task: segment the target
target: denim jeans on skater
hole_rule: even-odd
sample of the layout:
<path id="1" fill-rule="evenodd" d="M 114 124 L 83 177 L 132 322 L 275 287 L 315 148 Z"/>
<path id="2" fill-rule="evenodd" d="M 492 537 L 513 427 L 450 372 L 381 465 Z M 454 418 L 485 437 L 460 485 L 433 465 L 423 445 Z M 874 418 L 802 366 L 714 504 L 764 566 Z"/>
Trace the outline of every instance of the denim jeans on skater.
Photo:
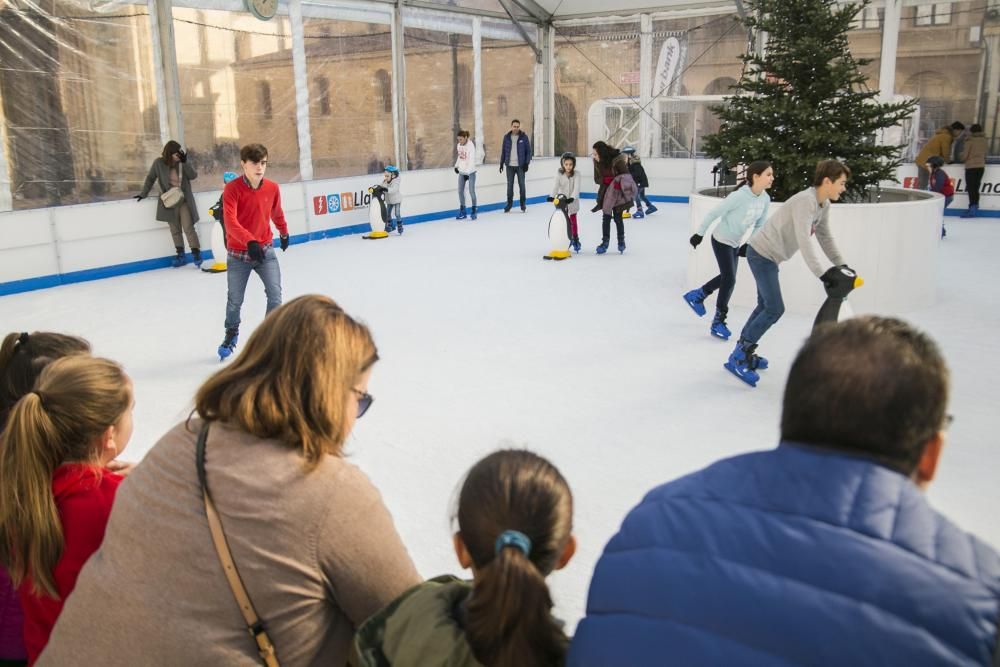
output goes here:
<path id="1" fill-rule="evenodd" d="M 280 268 L 274 248 L 269 246 L 265 252 L 264 260 L 260 262 L 245 261 L 229 256 L 226 269 L 228 288 L 225 325 L 226 329 L 238 329 L 241 321 L 240 315 L 245 295 L 246 286 L 251 272 L 256 272 L 264 284 L 267 301 L 266 313 L 270 312 L 282 304 L 282 299 Z"/>
<path id="2" fill-rule="evenodd" d="M 740 338 L 750 343 L 757 343 L 770 327 L 780 319 L 785 309 L 782 297 L 779 280 L 779 268 L 777 264 L 756 252 L 752 247 L 748 247 L 747 254 L 747 260 L 756 282 L 758 297 L 757 305 L 743 329 Z"/>
<path id="3" fill-rule="evenodd" d="M 525 180 L 525 172 L 523 166 L 506 166 L 505 169 L 507 177 L 507 184 L 506 197 L 507 205 L 511 207 L 513 200 L 513 186 L 515 174 L 517 178 L 519 187 L 520 202 L 523 207 L 526 201 Z"/>
<path id="4" fill-rule="evenodd" d="M 711 243 L 721 273 L 703 285 L 702 289 L 706 296 L 719 289 L 719 293 L 716 302 L 716 309 L 723 314 L 728 314 L 728 304 L 735 286 L 735 282 L 738 263 L 738 249 L 718 241 L 712 236 Z"/>
<path id="5" fill-rule="evenodd" d="M 387 210 L 388 216 L 390 221 L 397 223 L 401 220 L 401 206 L 400 202 L 395 204 L 387 204 Z"/>
<path id="6" fill-rule="evenodd" d="M 458 188 L 460 207 L 463 211 L 466 207 L 465 186 L 465 181 L 468 181 L 468 184 L 472 208 L 477 207 L 477 199 L 475 190 L 476 178 L 476 172 L 467 175 L 463 174 L 458 174 Z"/>
<path id="7" fill-rule="evenodd" d="M 646 187 L 638 187 L 637 191 L 637 195 L 635 201 L 636 209 L 640 211 L 642 210 L 642 202 L 645 202 L 647 208 L 653 205 L 652 204 L 647 197 L 645 193 L 646 191 Z"/>

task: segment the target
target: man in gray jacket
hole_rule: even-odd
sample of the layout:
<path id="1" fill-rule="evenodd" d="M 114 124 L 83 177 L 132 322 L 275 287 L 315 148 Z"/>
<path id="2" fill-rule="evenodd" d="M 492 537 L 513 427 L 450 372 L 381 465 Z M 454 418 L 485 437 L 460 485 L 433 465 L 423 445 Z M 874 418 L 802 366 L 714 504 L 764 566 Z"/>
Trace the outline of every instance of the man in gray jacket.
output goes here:
<path id="1" fill-rule="evenodd" d="M 838 269 L 846 264 L 834 241 L 829 225 L 829 211 L 832 201 L 837 201 L 845 189 L 850 172 L 847 166 L 835 160 L 827 160 L 818 163 L 812 187 L 791 197 L 749 240 L 746 257 L 756 282 L 758 297 L 757 305 L 741 332 L 740 339 L 724 367 L 746 383 L 755 386 L 759 378 L 757 370 L 767 368 L 768 360 L 755 354 L 759 339 L 785 313 L 778 275 L 778 265 L 794 256 L 800 250 L 808 267 L 825 285 L 832 286 L 841 281 L 851 279 Z M 809 239 L 814 235 L 831 265 L 823 263 L 817 256 Z"/>

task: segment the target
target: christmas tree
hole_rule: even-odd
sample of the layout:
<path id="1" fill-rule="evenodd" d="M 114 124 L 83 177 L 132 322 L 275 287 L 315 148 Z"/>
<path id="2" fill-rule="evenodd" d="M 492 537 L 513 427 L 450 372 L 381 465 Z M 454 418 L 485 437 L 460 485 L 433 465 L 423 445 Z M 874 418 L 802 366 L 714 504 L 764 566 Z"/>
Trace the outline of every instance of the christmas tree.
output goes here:
<path id="1" fill-rule="evenodd" d="M 894 180 L 903 147 L 876 143 L 879 131 L 901 123 L 912 114 L 918 102 L 878 103 L 879 92 L 867 89 L 867 77 L 859 70 L 871 60 L 854 58 L 850 53 L 847 34 L 854 17 L 868 2 L 841 5 L 835 0 L 747 0 L 748 11 L 742 21 L 751 35 L 766 35 L 766 46 L 762 54 L 750 52 L 741 57 L 745 65 L 734 96 L 728 97 L 725 105 L 712 108 L 724 123 L 717 134 L 705 136 L 705 152 L 731 165 L 747 164 L 755 160 L 768 160 L 774 165 L 775 179 L 769 193 L 775 201 L 782 201 L 811 185 L 817 161 L 836 158 L 852 169 L 845 198 L 851 201 L 869 201 L 869 189 L 886 180 Z"/>

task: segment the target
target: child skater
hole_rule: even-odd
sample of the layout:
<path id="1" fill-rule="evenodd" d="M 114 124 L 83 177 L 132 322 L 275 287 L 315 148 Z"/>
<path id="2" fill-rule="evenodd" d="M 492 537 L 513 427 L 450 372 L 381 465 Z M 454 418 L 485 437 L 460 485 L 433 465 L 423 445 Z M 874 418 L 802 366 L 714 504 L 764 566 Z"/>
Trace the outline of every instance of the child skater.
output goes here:
<path id="1" fill-rule="evenodd" d="M 928 159 L 926 166 L 929 173 L 928 190 L 942 194 L 945 198 L 945 209 L 949 206 L 953 199 L 954 191 L 954 187 L 949 176 L 943 169 L 944 161 L 940 156 L 933 156 Z M 941 238 L 945 238 L 946 234 L 946 227 L 942 218 Z"/>
<path id="2" fill-rule="evenodd" d="M 561 157 L 560 164 L 551 196 L 547 199 L 552 202 L 555 197 L 561 194 L 567 198 L 567 214 L 569 215 L 571 231 L 571 246 L 575 252 L 579 252 L 581 248 L 578 232 L 577 215 L 579 211 L 580 176 L 576 171 L 576 156 L 570 152 L 566 152 Z"/>
<path id="3" fill-rule="evenodd" d="M 622 153 L 626 155 L 628 160 L 629 171 L 636 183 L 638 190 L 635 201 L 636 211 L 631 217 L 641 219 L 648 215 L 653 213 L 659 210 L 648 199 L 645 193 L 646 189 L 649 185 L 646 173 L 641 163 L 641 159 L 634 147 L 627 147 L 622 149 Z M 646 210 L 643 212 L 642 202 L 646 203 Z"/>
<path id="4" fill-rule="evenodd" d="M 614 175 L 604 194 L 602 206 L 603 213 L 602 224 L 602 242 L 596 249 L 596 254 L 605 254 L 608 248 L 610 233 L 610 223 L 613 217 L 616 226 L 619 252 L 624 254 L 625 248 L 625 240 L 623 218 L 623 214 L 633 206 L 637 191 L 637 186 L 629 172 L 626 160 L 614 160 L 612 168 Z"/>
<path id="5" fill-rule="evenodd" d="M 569 641 L 560 622 L 552 616 L 553 602 L 545 579 L 552 571 L 563 568 L 575 553 L 576 541 L 572 533 L 572 496 L 566 480 L 554 466 L 544 458 L 524 450 L 502 450 L 485 457 L 470 470 L 461 489 L 457 510 L 458 531 L 452 540 L 461 567 L 472 569 L 473 581 L 462 581 L 450 576 L 438 577 L 415 587 L 366 621 L 356 633 L 350 664 L 359 667 L 418 665 L 448 665 L 452 667 L 554 667 L 563 665 Z"/>
<path id="6" fill-rule="evenodd" d="M 466 130 L 460 130 L 457 134 L 457 158 L 453 169 L 458 176 L 458 189 L 460 209 L 456 219 L 460 220 L 466 219 L 465 190 L 465 185 L 467 182 L 471 201 L 471 220 L 477 220 L 477 200 L 475 188 L 477 156 L 475 143 L 470 139 L 470 133 Z"/>
<path id="7" fill-rule="evenodd" d="M 685 301 L 700 316 L 706 315 L 703 301 L 718 288 L 719 292 L 716 304 L 716 313 L 710 328 L 710 334 L 727 341 L 732 334 L 726 325 L 729 301 L 734 288 L 739 255 L 745 256 L 746 248 L 741 244 L 747 231 L 755 232 L 766 222 L 770 198 L 766 191 L 771 186 L 774 176 L 771 164 L 766 161 L 754 161 L 748 166 L 744 183 L 726 197 L 724 201 L 706 215 L 697 231 L 690 239 L 691 246 L 697 249 L 709 227 L 714 221 L 721 218 L 712 235 L 711 244 L 719 267 L 720 273 L 702 286 L 683 295 Z"/>
<path id="8" fill-rule="evenodd" d="M 132 434 L 133 393 L 130 380 L 120 366 L 109 360 L 74 354 L 50 363 L 40 374 L 34 389 L 14 404 L 0 438 L 0 565 L 7 569 L 18 591 L 25 617 L 24 638 L 30 665 L 35 662 L 44 648 L 68 595 L 73 589 L 81 569 L 101 543 L 117 488 L 124 478 L 107 467 L 124 450 Z"/>
<path id="9" fill-rule="evenodd" d="M 386 189 L 385 199 L 389 221 L 385 230 L 391 232 L 395 229 L 400 236 L 403 232 L 403 223 L 400 212 L 401 199 L 400 186 L 400 173 L 398 168 L 392 165 L 388 165 L 384 171 L 383 185 Z"/>

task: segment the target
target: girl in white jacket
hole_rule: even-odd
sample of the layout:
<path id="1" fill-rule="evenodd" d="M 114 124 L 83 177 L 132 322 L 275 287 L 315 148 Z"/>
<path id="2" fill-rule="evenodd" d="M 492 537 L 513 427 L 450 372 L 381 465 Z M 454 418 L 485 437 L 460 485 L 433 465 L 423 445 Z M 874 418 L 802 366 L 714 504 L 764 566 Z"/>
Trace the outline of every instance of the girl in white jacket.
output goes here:
<path id="1" fill-rule="evenodd" d="M 460 130 L 457 135 L 457 159 L 453 170 L 458 176 L 458 189 L 460 209 L 456 219 L 460 220 L 467 219 L 465 197 L 465 183 L 468 182 L 469 191 L 471 199 L 471 220 L 477 220 L 477 200 L 475 190 L 477 157 L 475 144 L 471 139 L 468 130 Z"/>
<path id="2" fill-rule="evenodd" d="M 580 252 L 581 245 L 578 234 L 577 214 L 579 210 L 580 182 L 580 175 L 575 171 L 576 163 L 576 156 L 570 152 L 566 152 L 561 156 L 560 165 L 551 195 L 547 200 L 551 201 L 558 196 L 566 197 L 568 202 L 567 209 L 571 225 L 571 246 L 575 252 Z"/>

